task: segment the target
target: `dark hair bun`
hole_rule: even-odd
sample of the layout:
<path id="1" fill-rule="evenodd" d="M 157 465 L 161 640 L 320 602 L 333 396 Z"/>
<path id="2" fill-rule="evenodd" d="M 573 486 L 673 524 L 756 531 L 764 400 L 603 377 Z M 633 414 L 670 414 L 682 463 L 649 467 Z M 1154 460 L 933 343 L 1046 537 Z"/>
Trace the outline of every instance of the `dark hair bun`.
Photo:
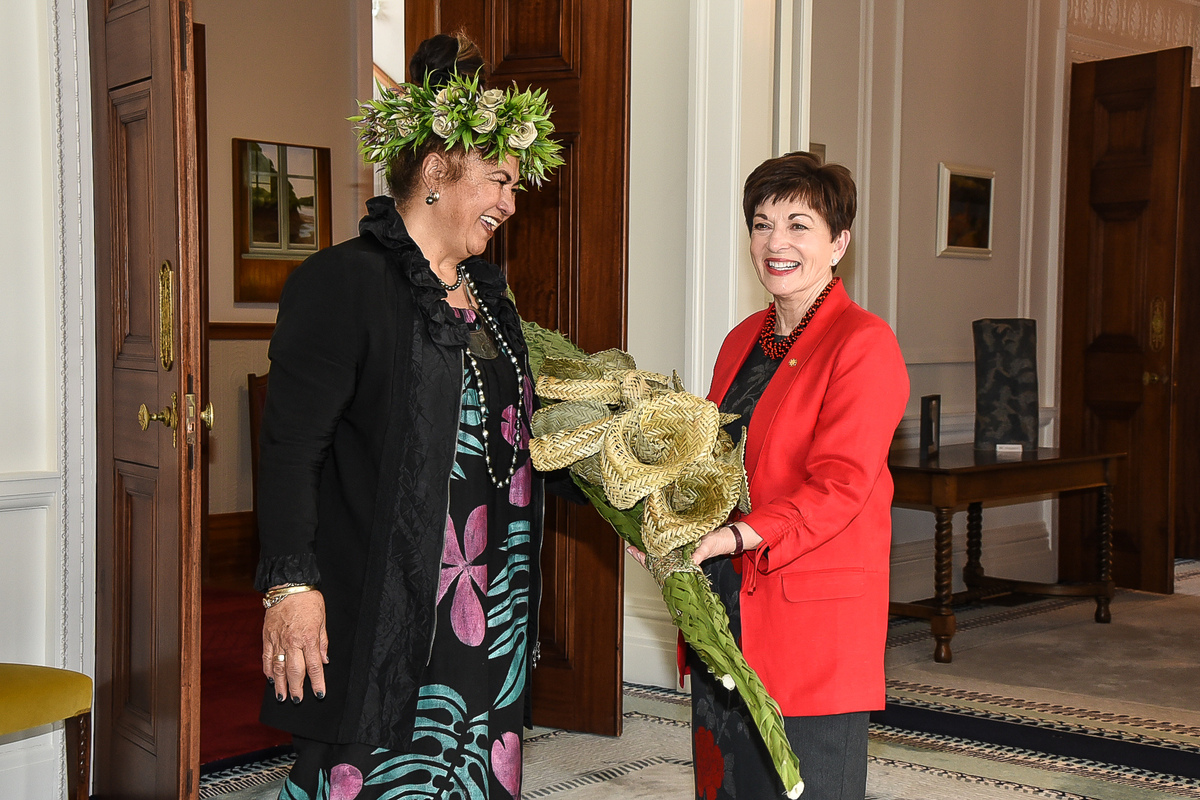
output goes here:
<path id="1" fill-rule="evenodd" d="M 439 34 L 432 36 L 421 43 L 409 63 L 409 81 L 420 85 L 428 75 L 430 85 L 434 87 L 442 86 L 449 82 L 455 72 L 465 75 L 481 74 L 481 83 L 486 84 L 485 63 L 479 48 L 460 30 L 453 35 Z"/>

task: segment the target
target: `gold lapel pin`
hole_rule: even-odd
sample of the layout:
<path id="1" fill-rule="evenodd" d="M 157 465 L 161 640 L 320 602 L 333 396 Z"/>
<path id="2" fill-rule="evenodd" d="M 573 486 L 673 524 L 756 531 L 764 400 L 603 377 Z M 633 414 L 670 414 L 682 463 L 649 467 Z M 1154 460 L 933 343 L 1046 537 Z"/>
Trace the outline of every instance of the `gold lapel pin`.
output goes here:
<path id="1" fill-rule="evenodd" d="M 793 358 L 789 360 L 789 366 L 794 368 L 797 364 L 797 360 Z"/>

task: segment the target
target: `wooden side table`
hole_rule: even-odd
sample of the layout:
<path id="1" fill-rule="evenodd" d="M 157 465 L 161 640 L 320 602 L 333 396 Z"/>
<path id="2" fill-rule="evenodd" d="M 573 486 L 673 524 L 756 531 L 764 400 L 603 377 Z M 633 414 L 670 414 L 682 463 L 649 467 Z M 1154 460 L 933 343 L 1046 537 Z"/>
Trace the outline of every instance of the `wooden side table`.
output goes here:
<path id="1" fill-rule="evenodd" d="M 935 458 L 923 462 L 917 449 L 891 452 L 888 463 L 895 483 L 894 504 L 930 507 L 935 513 L 934 597 L 913 603 L 889 603 L 889 614 L 929 618 L 935 642 L 934 661 L 949 664 L 952 659 L 950 644 L 956 630 L 954 604 L 1014 592 L 1066 596 L 1095 596 L 1096 604 L 1095 621 L 1103 624 L 1111 621 L 1110 601 L 1115 588 L 1111 576 L 1112 541 L 1111 520 L 1111 489 L 1116 477 L 1116 462 L 1125 454 L 1066 454 L 1050 447 L 1026 452 L 1019 458 L 998 458 L 993 451 L 976 451 L 972 444 L 944 446 Z M 1085 583 L 1037 583 L 986 576 L 982 564 L 982 504 L 988 502 L 1084 489 L 1098 490 L 1099 580 Z M 962 572 L 967 591 L 952 593 L 952 516 L 956 508 L 967 507 L 967 561 Z"/>

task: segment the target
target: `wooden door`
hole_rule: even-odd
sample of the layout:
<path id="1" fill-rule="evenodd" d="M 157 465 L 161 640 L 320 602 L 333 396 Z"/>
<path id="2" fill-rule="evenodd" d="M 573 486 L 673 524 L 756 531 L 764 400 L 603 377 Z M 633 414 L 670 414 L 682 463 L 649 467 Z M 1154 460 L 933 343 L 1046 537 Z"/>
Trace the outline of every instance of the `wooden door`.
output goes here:
<path id="1" fill-rule="evenodd" d="M 96 748 L 94 794 L 101 798 L 183 798 L 196 796 L 198 749 L 198 585 L 199 478 L 194 401 L 200 390 L 194 375 L 198 351 L 199 298 L 196 287 L 195 120 L 189 64 L 191 1 L 93 0 L 89 8 L 94 123 L 98 417 L 97 508 Z M 153 414 L 174 408 L 178 418 L 174 428 L 152 420 L 144 431 L 138 423 L 142 404 Z"/>
<path id="2" fill-rule="evenodd" d="M 1173 386 L 1176 408 L 1176 427 L 1175 440 L 1181 444 L 1177 451 L 1175 483 L 1176 488 L 1175 558 L 1200 558 L 1200 445 L 1200 365 L 1200 265 L 1200 88 L 1191 88 L 1189 102 L 1183 216 L 1184 241 L 1175 308 L 1178 333 Z"/>
<path id="3" fill-rule="evenodd" d="M 419 42 L 435 33 L 463 29 L 479 44 L 493 69 L 491 85 L 499 87 L 515 82 L 522 88 L 531 84 L 547 90 L 566 163 L 547 185 L 519 196 L 517 214 L 498 231 L 492 255 L 505 270 L 523 316 L 564 333 L 589 352 L 624 346 L 626 309 L 629 25 L 628 3 L 567 0 L 550 3 L 523 3 L 512 0 L 410 0 L 406 5 L 406 49 L 410 56 Z M 533 677 L 534 720 L 539 725 L 615 735 L 621 730 L 621 658 L 623 551 L 615 532 L 592 510 L 551 498 L 547 502 L 540 623 L 541 658 Z"/>
<path id="4" fill-rule="evenodd" d="M 1063 448 L 1128 453 L 1115 486 L 1113 576 L 1119 586 L 1159 592 L 1172 592 L 1177 462 L 1173 380 L 1175 374 L 1177 277 L 1180 261 L 1182 181 L 1191 48 L 1180 49 L 1074 65 L 1072 70 L 1063 279 L 1061 442 Z M 1092 577 L 1095 561 L 1094 520 L 1078 498 L 1066 498 L 1060 508 L 1060 577 L 1068 581 Z"/>

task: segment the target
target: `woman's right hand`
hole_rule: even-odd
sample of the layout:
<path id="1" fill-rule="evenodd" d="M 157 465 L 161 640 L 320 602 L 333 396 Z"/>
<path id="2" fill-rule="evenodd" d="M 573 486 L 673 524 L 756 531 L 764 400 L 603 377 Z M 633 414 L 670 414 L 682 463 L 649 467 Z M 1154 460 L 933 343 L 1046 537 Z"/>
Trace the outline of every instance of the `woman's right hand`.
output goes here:
<path id="1" fill-rule="evenodd" d="M 264 620 L 262 661 L 264 675 L 274 684 L 277 699 L 281 702 L 289 695 L 296 704 L 303 699 L 304 681 L 306 674 L 318 701 L 325 697 L 324 664 L 328 663 L 328 642 L 323 595 L 316 589 L 292 594 L 266 611 Z M 284 661 L 277 658 L 281 654 L 285 656 Z"/>

